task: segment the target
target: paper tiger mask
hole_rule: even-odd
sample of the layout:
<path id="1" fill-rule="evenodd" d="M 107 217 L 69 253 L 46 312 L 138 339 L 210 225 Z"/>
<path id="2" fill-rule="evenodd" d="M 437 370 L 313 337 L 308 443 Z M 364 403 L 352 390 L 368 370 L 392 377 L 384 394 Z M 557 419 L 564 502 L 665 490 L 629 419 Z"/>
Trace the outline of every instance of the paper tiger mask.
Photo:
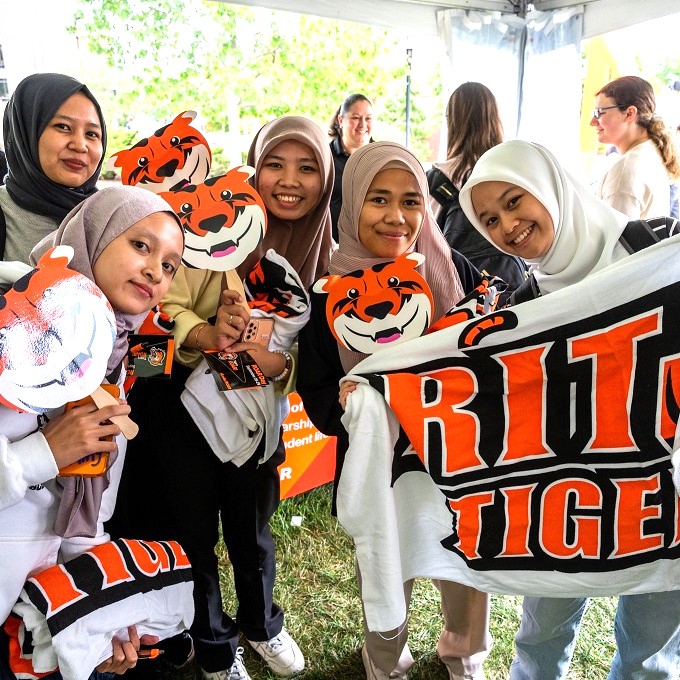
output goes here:
<path id="1" fill-rule="evenodd" d="M 190 267 L 220 271 L 225 271 L 236 268 L 258 245 L 266 232 L 266 209 L 260 196 L 247 181 L 255 172 L 249 165 L 229 170 L 225 175 L 209 178 L 202 184 L 188 186 L 160 194 L 178 215 L 185 229 L 185 246 L 182 263 Z"/>
<path id="2" fill-rule="evenodd" d="M 327 276 L 319 279 L 312 288 L 317 293 L 327 293 L 326 312 L 328 324 L 336 340 L 351 351 L 371 354 L 384 347 L 422 336 L 431 322 L 434 306 L 433 297 L 427 281 L 414 269 L 426 259 L 421 253 L 408 253 L 392 261 L 379 264 L 367 269 L 355 271 L 342 276 Z"/>
<path id="3" fill-rule="evenodd" d="M 70 246 L 56 246 L 43 255 L 35 268 L 17 280 L 9 291 L 0 296 L 0 402 L 14 409 L 38 414 L 90 395 L 102 383 L 116 334 L 116 325 L 113 311 L 100 289 L 88 278 L 66 268 L 74 253 Z"/>
<path id="4" fill-rule="evenodd" d="M 121 168 L 121 180 L 124 185 L 138 185 L 155 193 L 176 189 L 188 184 L 198 184 L 204 181 L 210 170 L 212 155 L 207 141 L 201 132 L 190 124 L 197 115 L 195 111 L 185 111 L 177 116 L 171 123 L 160 128 L 152 135 L 137 142 L 131 148 L 113 154 L 108 163 L 109 169 Z"/>

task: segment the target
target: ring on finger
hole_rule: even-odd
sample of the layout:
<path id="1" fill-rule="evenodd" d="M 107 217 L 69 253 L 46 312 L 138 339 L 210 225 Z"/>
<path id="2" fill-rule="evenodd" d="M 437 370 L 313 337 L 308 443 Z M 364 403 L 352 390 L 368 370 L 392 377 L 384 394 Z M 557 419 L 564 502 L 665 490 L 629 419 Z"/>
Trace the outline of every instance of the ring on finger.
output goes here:
<path id="1" fill-rule="evenodd" d="M 233 314 L 230 314 L 230 316 L 228 322 L 229 325 L 233 325 L 232 322 L 233 318 Z"/>

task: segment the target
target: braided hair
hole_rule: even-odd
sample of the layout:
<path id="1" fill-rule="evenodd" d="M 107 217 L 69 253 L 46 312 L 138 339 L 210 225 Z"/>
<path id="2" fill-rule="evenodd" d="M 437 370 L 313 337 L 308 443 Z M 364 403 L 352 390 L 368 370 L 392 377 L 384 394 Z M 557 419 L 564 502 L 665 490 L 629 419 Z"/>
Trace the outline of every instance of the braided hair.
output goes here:
<path id="1" fill-rule="evenodd" d="M 636 123 L 645 130 L 658 149 L 667 172 L 672 179 L 680 178 L 680 163 L 673 139 L 663 120 L 655 113 L 656 103 L 653 88 L 649 82 L 637 76 L 623 76 L 612 81 L 603 87 L 596 95 L 602 95 L 612 99 L 621 111 L 625 111 L 629 106 L 635 106 L 637 110 L 637 118 Z"/>

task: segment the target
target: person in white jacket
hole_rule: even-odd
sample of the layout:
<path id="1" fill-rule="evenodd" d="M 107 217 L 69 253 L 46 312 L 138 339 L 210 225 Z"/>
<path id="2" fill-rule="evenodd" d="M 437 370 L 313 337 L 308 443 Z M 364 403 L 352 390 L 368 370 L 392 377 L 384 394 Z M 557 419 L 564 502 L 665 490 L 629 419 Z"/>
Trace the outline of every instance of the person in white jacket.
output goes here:
<path id="1" fill-rule="evenodd" d="M 101 536 L 99 516 L 103 496 L 115 494 L 115 484 L 108 488 L 109 478 L 57 478 L 60 469 L 89 454 L 116 451 L 117 443 L 101 439 L 120 435 L 120 428 L 109 419 L 129 414 L 130 409 L 125 402 L 97 409 L 94 404 L 79 406 L 65 412 L 63 406 L 47 410 L 40 414 L 17 411 L 7 406 L 0 406 L 0 622 L 4 622 L 29 576 L 56 563 L 59 549 L 66 536 L 90 539 L 90 545 L 107 539 Z M 182 229 L 177 217 L 165 201 L 151 192 L 129 187 L 113 187 L 98 192 L 74 208 L 56 231 L 36 246 L 31 255 L 34 264 L 53 246 L 67 245 L 73 247 L 74 255 L 69 266 L 95 283 L 106 297 L 115 315 L 113 351 L 106 364 L 106 382 L 121 383 L 125 372 L 122 365 L 127 349 L 127 333 L 136 328 L 167 291 L 180 262 L 184 243 Z M 136 662 L 139 640 L 117 646 L 112 657 L 101 665 L 100 671 L 123 672 Z M 11 358 L 1 356 L 9 347 L 0 345 L 1 370 L 7 370 Z M 65 385 L 76 378 L 67 374 L 68 368 L 59 376 Z M 0 639 L 0 663 L 6 660 L 7 650 Z M 17 372 L 32 375 L 30 365 L 22 365 Z M 86 372 L 85 364 L 74 361 L 79 372 Z M 26 288 L 29 275 L 20 280 Z M 87 540 L 83 540 L 81 550 L 88 547 Z M 24 356 L 31 357 L 32 347 Z"/>
<path id="2" fill-rule="evenodd" d="M 655 111 L 656 106 L 654 92 L 651 85 L 645 80 L 636 76 L 625 76 L 609 82 L 597 94 L 590 126 L 596 127 L 599 143 L 614 145 L 621 155 L 601 179 L 597 191 L 597 197 L 631 219 L 646 219 L 670 215 L 670 183 L 680 178 L 680 165 L 673 140 L 663 121 Z"/>

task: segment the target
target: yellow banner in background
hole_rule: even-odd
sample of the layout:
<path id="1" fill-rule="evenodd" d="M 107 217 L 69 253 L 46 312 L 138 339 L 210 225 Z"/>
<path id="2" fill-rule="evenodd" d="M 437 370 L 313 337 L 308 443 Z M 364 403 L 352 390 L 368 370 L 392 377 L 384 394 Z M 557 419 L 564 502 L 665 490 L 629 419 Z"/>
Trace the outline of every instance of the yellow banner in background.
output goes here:
<path id="1" fill-rule="evenodd" d="M 598 151 L 601 151 L 595 130 L 590 124 L 595 103 L 596 93 L 607 83 L 621 75 L 616 59 L 603 36 L 598 36 L 586 41 L 584 50 L 586 67 L 582 96 L 580 128 L 580 145 L 583 161 L 583 176 L 587 182 L 595 181 L 597 173 L 595 168 Z"/>
<path id="2" fill-rule="evenodd" d="M 598 142 L 596 134 L 590 124 L 592 117 L 592 111 L 595 106 L 596 93 L 607 83 L 621 75 L 615 58 L 603 36 L 597 36 L 587 41 L 584 49 L 586 64 L 586 72 L 583 89 L 581 113 L 580 142 L 582 153 L 594 156 L 598 150 Z"/>

